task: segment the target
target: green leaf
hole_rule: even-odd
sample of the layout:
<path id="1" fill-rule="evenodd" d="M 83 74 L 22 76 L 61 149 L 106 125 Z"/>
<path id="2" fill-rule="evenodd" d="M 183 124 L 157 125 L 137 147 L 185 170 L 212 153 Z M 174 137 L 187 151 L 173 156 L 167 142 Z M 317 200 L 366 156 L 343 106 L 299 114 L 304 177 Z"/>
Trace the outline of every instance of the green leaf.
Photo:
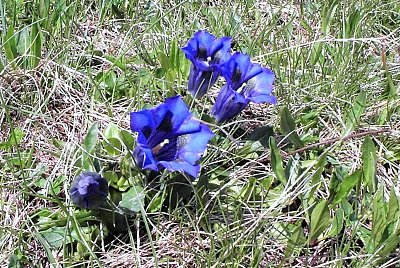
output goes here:
<path id="1" fill-rule="evenodd" d="M 281 112 L 280 117 L 280 126 L 282 133 L 288 137 L 288 138 L 296 147 L 300 148 L 304 146 L 303 142 L 302 141 L 298 135 L 296 131 L 296 125 L 294 120 L 288 108 L 284 107 Z"/>
<path id="2" fill-rule="evenodd" d="M 110 138 L 106 140 L 105 140 L 102 142 L 103 146 L 107 152 L 109 156 L 116 156 L 120 154 L 121 152 L 121 145 L 122 147 L 120 140 L 115 138 Z"/>
<path id="3" fill-rule="evenodd" d="M 10 25 L 7 30 L 7 32 L 5 36 L 3 38 L 3 44 L 6 57 L 6 59 L 10 61 L 11 63 L 17 56 L 17 47 L 16 40 L 14 32 L 14 26 L 12 25 Z"/>
<path id="4" fill-rule="evenodd" d="M 163 52 L 159 52 L 158 55 L 159 60 L 164 73 L 168 71 L 172 67 L 171 64 L 169 57 L 164 53 Z"/>
<path id="5" fill-rule="evenodd" d="M 336 209 L 332 224 L 332 228 L 329 233 L 329 236 L 334 236 L 338 235 L 341 231 L 343 227 L 344 217 L 344 210 L 341 208 L 337 208 L 339 209 Z"/>
<path id="6" fill-rule="evenodd" d="M 384 200 L 383 192 L 383 188 L 380 188 L 380 189 L 376 191 L 372 204 L 372 222 L 371 239 L 369 243 L 372 248 L 375 249 L 379 247 L 382 241 L 382 236 L 387 225 L 387 207 Z"/>
<path id="7" fill-rule="evenodd" d="M 388 210 L 387 217 L 388 221 L 393 221 L 399 219 L 400 215 L 399 216 L 400 208 L 399 203 L 399 199 L 395 192 L 394 188 L 391 189 L 389 200 L 388 203 Z"/>
<path id="8" fill-rule="evenodd" d="M 8 257 L 8 264 L 7 268 L 23 268 L 27 265 L 25 265 L 25 260 L 24 262 L 23 257 L 13 254 Z"/>
<path id="9" fill-rule="evenodd" d="M 84 151 L 82 157 L 82 168 L 85 170 L 92 170 L 95 168 L 92 168 L 93 164 L 89 156 L 95 148 L 97 143 L 98 137 L 98 123 L 94 123 L 90 128 L 84 139 L 83 144 Z"/>
<path id="10" fill-rule="evenodd" d="M 115 57 L 111 55 L 104 55 L 105 58 L 111 62 L 116 66 L 122 70 L 122 71 L 126 71 L 127 70 L 127 66 L 125 62 L 126 61 L 124 57 L 123 56 L 117 57 Z"/>
<path id="11" fill-rule="evenodd" d="M 387 79 L 386 88 L 384 92 L 384 95 L 386 95 L 388 100 L 390 100 L 394 98 L 398 95 L 398 90 L 397 90 L 393 80 L 392 75 L 387 64 L 387 58 L 385 53 L 382 53 L 382 60 L 384 72 Z"/>
<path id="12" fill-rule="evenodd" d="M 20 145 L 23 138 L 24 138 L 25 134 L 20 128 L 15 128 L 10 134 L 6 142 L 1 142 L 0 145 L 0 149 L 8 150 L 15 146 Z"/>
<path id="13" fill-rule="evenodd" d="M 174 70 L 178 71 L 180 69 L 180 65 L 179 52 L 180 50 L 177 43 L 177 39 L 175 38 L 174 38 L 171 43 L 170 46 L 170 59 L 172 67 L 173 65 Z"/>
<path id="14" fill-rule="evenodd" d="M 339 188 L 333 200 L 333 204 L 337 204 L 341 202 L 349 193 L 357 183 L 360 179 L 362 174 L 362 170 L 358 170 L 351 174 L 352 175 L 347 175 L 341 183 L 340 182 Z"/>
<path id="15" fill-rule="evenodd" d="M 313 210 L 311 214 L 310 231 L 308 239 L 310 245 L 311 244 L 318 238 L 319 234 L 320 235 L 324 232 L 330 223 L 331 222 L 331 218 L 330 218 L 328 205 L 326 200 L 323 200 L 317 204 Z"/>
<path id="16" fill-rule="evenodd" d="M 264 149 L 264 148 L 259 141 L 246 141 L 242 148 L 239 149 L 237 153 L 237 155 L 246 159 L 251 159 L 258 158 L 258 156 L 257 152 L 263 151 Z"/>
<path id="17" fill-rule="evenodd" d="M 283 166 L 283 162 L 280 153 L 279 149 L 278 149 L 274 138 L 270 136 L 269 143 L 269 147 L 271 151 L 271 167 L 274 173 L 284 186 L 285 184 L 286 186 L 287 180 L 285 176 L 285 172 Z"/>
<path id="18" fill-rule="evenodd" d="M 322 52 L 323 44 L 322 42 L 318 42 L 314 44 L 312 48 L 312 54 L 311 61 L 314 66 L 319 60 L 320 60 Z M 321 58 L 324 59 L 324 57 Z"/>
<path id="19" fill-rule="evenodd" d="M 254 141 L 258 141 L 265 147 L 269 146 L 268 145 L 269 138 L 273 136 L 274 134 L 273 128 L 270 126 L 263 126 L 261 127 L 256 129 L 250 134 L 248 139 Z"/>
<path id="20" fill-rule="evenodd" d="M 29 54 L 29 53 L 31 42 L 29 31 L 27 27 L 24 27 L 17 35 L 17 51 L 20 55 L 24 55 L 26 57 L 22 57 L 21 60 L 23 61 L 18 64 L 21 64 L 25 69 L 27 66 L 27 64 L 26 55 Z"/>
<path id="21" fill-rule="evenodd" d="M 46 240 L 42 235 L 40 232 L 36 232 L 35 235 L 35 236 L 37 239 L 42 245 L 46 253 L 48 260 L 52 266 L 52 267 L 56 267 L 58 262 L 56 260 L 53 255 L 53 254 L 52 250 L 51 245 L 48 244 Z"/>
<path id="22" fill-rule="evenodd" d="M 136 213 L 141 211 L 144 205 L 144 197 L 145 199 L 144 191 L 143 187 L 139 186 L 132 186 L 128 192 L 122 193 L 122 199 L 119 203 L 119 207 L 127 213 L 130 214 Z"/>
<path id="23" fill-rule="evenodd" d="M 377 187 L 376 168 L 377 158 L 375 145 L 371 138 L 367 136 L 364 141 L 361 148 L 362 152 L 362 158 L 363 166 L 362 164 L 363 173 L 363 177 L 370 191 L 371 192 L 375 192 Z"/>
<path id="24" fill-rule="evenodd" d="M 346 119 L 346 127 L 343 133 L 342 134 L 343 137 L 346 136 L 352 131 L 356 128 L 359 123 L 361 116 L 363 113 L 366 107 L 366 95 L 365 91 L 361 91 L 357 97 L 355 102 L 349 111 L 348 111 Z"/>
<path id="25" fill-rule="evenodd" d="M 131 132 L 126 130 L 121 130 L 120 132 L 121 140 L 124 144 L 129 150 L 133 150 L 135 140 Z"/>
<path id="26" fill-rule="evenodd" d="M 389 237 L 386 239 L 381 247 L 379 247 L 379 255 L 382 256 L 387 256 L 391 253 L 397 248 L 398 248 L 398 244 L 400 243 L 400 229 L 398 229 L 394 232 L 391 232 Z"/>
<path id="27" fill-rule="evenodd" d="M 39 64 L 41 57 L 42 44 L 41 31 L 39 27 L 39 23 L 37 22 L 32 24 L 31 37 L 32 42 L 31 49 L 31 66 L 29 67 L 33 68 L 37 66 Z"/>
<path id="28" fill-rule="evenodd" d="M 289 240 L 288 241 L 287 246 L 285 252 L 285 258 L 291 257 L 296 248 L 297 247 L 301 246 L 302 243 L 304 243 L 304 231 L 301 225 L 301 223 L 298 223 L 291 231 L 291 235 Z"/>
<path id="29" fill-rule="evenodd" d="M 102 173 L 103 177 L 109 181 L 111 185 L 116 186 L 118 182 L 119 178 L 116 172 L 112 171 L 106 171 Z"/>
<path id="30" fill-rule="evenodd" d="M 339 1 L 333 1 L 329 7 L 329 9 L 328 8 L 327 9 L 328 5 L 324 5 L 324 10 L 328 9 L 325 13 L 324 11 L 322 15 L 321 13 L 322 21 L 321 30 L 325 35 L 329 34 L 330 30 L 330 26 L 335 14 L 337 8 L 339 3 L 337 2 Z"/>
<path id="31" fill-rule="evenodd" d="M 314 192 L 317 190 L 320 185 L 322 174 L 325 169 L 327 162 L 326 158 L 329 151 L 327 151 L 320 155 L 317 163 L 315 166 L 317 169 L 314 173 L 311 178 L 311 188 L 309 192 L 307 194 L 308 197 L 313 197 Z"/>
<path id="32" fill-rule="evenodd" d="M 84 139 L 84 148 L 87 153 L 88 153 L 92 152 L 95 148 L 98 138 L 98 129 L 99 123 L 95 122 L 90 128 Z"/>
<path id="33" fill-rule="evenodd" d="M 49 245 L 50 247 L 54 248 L 58 248 L 62 246 L 63 245 L 70 243 L 76 239 L 78 238 L 76 237 L 72 237 L 68 235 L 66 235 L 66 227 L 52 227 L 50 228 L 45 230 L 40 232 L 40 233 Z"/>
<path id="34" fill-rule="evenodd" d="M 102 142 L 103 146 L 107 152 L 110 156 L 115 156 L 120 154 L 121 149 L 122 145 L 120 136 L 120 132 L 118 128 L 115 124 L 110 123 L 107 127 L 104 132 L 104 137 L 107 139 Z"/>

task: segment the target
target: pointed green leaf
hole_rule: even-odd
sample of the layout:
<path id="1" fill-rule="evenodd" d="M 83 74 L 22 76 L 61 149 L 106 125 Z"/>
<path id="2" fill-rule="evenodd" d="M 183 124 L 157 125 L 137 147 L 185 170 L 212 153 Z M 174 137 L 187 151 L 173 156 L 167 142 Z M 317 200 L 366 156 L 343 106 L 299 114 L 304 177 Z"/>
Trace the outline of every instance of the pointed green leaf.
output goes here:
<path id="1" fill-rule="evenodd" d="M 98 129 L 99 123 L 96 122 L 90 127 L 84 139 L 84 149 L 89 153 L 94 150 L 97 142 L 98 136 Z"/>
<path id="2" fill-rule="evenodd" d="M 312 244 L 318 237 L 320 235 L 324 232 L 331 222 L 328 205 L 326 200 L 323 200 L 317 204 L 314 208 L 311 214 L 310 231 L 308 239 L 309 243 Z"/>
<path id="3" fill-rule="evenodd" d="M 120 132 L 118 128 L 115 124 L 111 123 L 110 123 L 104 131 L 104 135 L 105 139 L 102 143 L 105 149 L 110 156 L 115 156 L 119 154 L 121 149 L 122 145 L 120 137 Z"/>
<path id="4" fill-rule="evenodd" d="M 328 9 L 323 15 L 322 13 L 322 23 L 321 28 L 322 32 L 326 35 L 329 34 L 330 30 L 330 26 L 335 14 L 337 8 L 339 3 L 337 2 L 339 1 L 333 1 L 332 3 L 331 1 L 331 6 L 329 6 L 329 10 L 328 7 L 328 3 L 325 7 L 324 5 L 324 10 Z"/>
<path id="5" fill-rule="evenodd" d="M 335 215 L 332 222 L 332 228 L 329 233 L 329 236 L 334 236 L 338 235 L 341 231 L 343 227 L 344 215 L 344 210 L 340 208 L 339 208 L 335 210 Z"/>
<path id="6" fill-rule="evenodd" d="M 284 186 L 287 182 L 283 166 L 283 162 L 280 154 L 280 150 L 278 149 L 274 138 L 270 136 L 269 143 L 269 147 L 271 151 L 270 153 L 271 155 L 271 167 L 274 173 Z"/>
<path id="7" fill-rule="evenodd" d="M 17 47 L 16 40 L 14 32 L 14 26 L 12 25 L 10 25 L 7 30 L 7 32 L 6 34 L 3 38 L 3 43 L 6 59 L 12 62 L 17 56 Z"/>
<path id="8" fill-rule="evenodd" d="M 387 214 L 386 209 L 387 211 L 387 206 L 384 199 L 383 193 L 383 189 L 381 187 L 380 189 L 376 191 L 372 204 L 372 229 L 370 245 L 375 249 L 380 246 L 380 245 L 382 241 L 382 236 L 386 227 L 388 223 L 386 218 Z"/>
<path id="9" fill-rule="evenodd" d="M 347 135 L 356 128 L 359 123 L 359 121 L 366 107 L 366 95 L 365 91 L 361 91 L 357 97 L 355 102 L 353 106 L 350 108 L 347 114 L 346 121 L 346 127 L 343 133 L 342 132 L 342 136 L 346 136 Z"/>
<path id="10" fill-rule="evenodd" d="M 91 154 L 94 150 L 96 146 L 98 138 L 98 123 L 95 123 L 89 128 L 88 132 L 85 137 L 83 143 L 83 147 L 84 151 L 82 157 L 82 168 L 85 170 L 90 170 L 94 171 L 97 170 L 95 164 L 90 157 L 89 154 Z"/>
<path id="11" fill-rule="evenodd" d="M 376 152 L 376 148 L 374 143 L 371 139 L 370 137 L 366 137 L 363 143 L 361 148 L 362 152 L 363 174 L 364 179 L 368 187 L 371 192 L 375 192 L 377 186 L 376 169 L 377 157 Z"/>
<path id="12" fill-rule="evenodd" d="M 361 178 L 362 172 L 362 170 L 358 170 L 351 174 L 352 175 L 347 175 L 340 184 L 337 192 L 333 200 L 333 204 L 337 204 L 341 202 L 349 193 Z"/>
<path id="13" fill-rule="evenodd" d="M 126 130 L 121 130 L 120 133 L 121 140 L 126 147 L 130 150 L 133 150 L 134 144 L 135 141 L 133 136 L 132 133 Z"/>
<path id="14" fill-rule="evenodd" d="M 31 68 L 32 68 L 36 67 L 39 63 L 41 58 L 42 42 L 41 33 L 38 22 L 37 22 L 32 25 L 31 36 L 31 42 L 32 40 L 31 49 Z"/>
<path id="15" fill-rule="evenodd" d="M 241 148 L 237 151 L 237 155 L 246 159 L 258 158 L 258 156 L 257 152 L 263 151 L 264 149 L 264 148 L 259 141 L 246 141 L 242 148 Z"/>
<path id="16" fill-rule="evenodd" d="M 269 146 L 268 145 L 269 138 L 274 135 L 274 132 L 272 127 L 270 126 L 263 126 L 261 127 L 256 129 L 250 134 L 248 139 L 254 141 L 258 141 L 265 147 Z"/>
<path id="17" fill-rule="evenodd" d="M 30 36 L 28 28 L 24 27 L 17 35 L 17 52 L 22 55 L 24 55 L 28 53 L 31 43 Z"/>
<path id="18" fill-rule="evenodd" d="M 396 231 L 395 232 L 391 232 L 389 238 L 387 238 L 384 242 L 384 246 L 383 244 L 380 248 L 379 246 L 379 255 L 382 256 L 387 256 L 391 253 L 395 253 L 393 251 L 397 249 L 400 242 L 400 229 L 396 229 Z"/>
<path id="19" fill-rule="evenodd" d="M 158 55 L 159 60 L 163 71 L 164 73 L 168 71 L 172 67 L 171 64 L 169 57 L 164 53 L 163 52 L 159 52 Z"/>
<path id="20" fill-rule="evenodd" d="M 315 191 L 317 190 L 320 185 L 322 174 L 325 169 L 325 167 L 327 163 L 326 158 L 329 151 L 325 151 L 319 158 L 317 163 L 315 166 L 317 169 L 314 173 L 311 178 L 311 188 L 309 192 L 307 194 L 308 197 L 312 197 Z"/>
<path id="21" fill-rule="evenodd" d="M 291 231 L 291 236 L 289 240 L 288 241 L 287 246 L 285 252 L 285 258 L 291 257 L 296 248 L 301 246 L 301 244 L 305 242 L 304 235 L 304 231 L 301 225 L 301 223 L 298 223 Z"/>
<path id="22" fill-rule="evenodd" d="M 296 125 L 294 120 L 288 108 L 284 107 L 281 112 L 280 119 L 280 125 L 282 133 L 287 136 L 290 141 L 297 147 L 299 148 L 304 146 L 303 142 L 301 140 L 296 131 Z"/>
<path id="23" fill-rule="evenodd" d="M 390 196 L 388 204 L 388 210 L 387 217 L 388 221 L 393 221 L 399 219 L 400 215 L 399 216 L 400 208 L 399 203 L 399 199 L 395 192 L 394 188 L 392 188 L 390 194 Z"/>

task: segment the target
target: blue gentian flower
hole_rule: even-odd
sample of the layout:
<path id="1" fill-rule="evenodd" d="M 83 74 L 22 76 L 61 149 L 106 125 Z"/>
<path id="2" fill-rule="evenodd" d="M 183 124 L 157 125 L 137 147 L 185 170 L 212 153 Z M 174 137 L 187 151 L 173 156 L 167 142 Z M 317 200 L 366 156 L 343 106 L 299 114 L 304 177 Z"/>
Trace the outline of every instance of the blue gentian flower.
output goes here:
<path id="1" fill-rule="evenodd" d="M 160 170 L 164 168 L 171 171 L 179 171 L 184 172 L 196 178 L 200 169 L 199 160 L 206 148 L 209 140 L 214 135 L 208 127 L 197 120 L 190 113 L 188 108 L 179 95 L 174 97 L 166 98 L 165 102 L 152 109 L 148 109 L 130 113 L 130 127 L 133 132 L 138 132 L 137 145 L 133 153 L 136 164 L 142 169 L 148 169 L 156 171 Z"/>
<path id="2" fill-rule="evenodd" d="M 221 73 L 220 66 L 229 59 L 230 55 L 231 42 L 231 38 L 227 37 L 223 37 L 218 39 L 213 35 L 203 30 L 202 30 L 195 33 L 193 38 L 190 39 L 186 47 L 182 48 L 185 55 L 192 63 L 190 69 L 188 85 L 188 90 L 195 98 L 201 98 L 213 84 L 214 85 Z"/>
<path id="3" fill-rule="evenodd" d="M 226 80 L 227 83 L 223 86 L 216 100 L 212 110 L 212 113 L 218 123 L 224 122 L 234 118 L 238 114 L 251 102 L 258 103 L 267 103 L 276 104 L 276 97 L 272 95 L 274 76 L 273 72 L 267 68 L 262 67 L 258 64 L 252 63 L 248 55 L 237 52 L 222 66 L 222 74 Z"/>
<path id="4" fill-rule="evenodd" d="M 93 209 L 97 208 L 105 202 L 107 198 L 109 189 L 107 180 L 102 177 L 97 173 L 87 171 L 83 172 L 72 181 L 71 187 L 69 192 L 73 203 L 82 208 L 87 209 Z"/>

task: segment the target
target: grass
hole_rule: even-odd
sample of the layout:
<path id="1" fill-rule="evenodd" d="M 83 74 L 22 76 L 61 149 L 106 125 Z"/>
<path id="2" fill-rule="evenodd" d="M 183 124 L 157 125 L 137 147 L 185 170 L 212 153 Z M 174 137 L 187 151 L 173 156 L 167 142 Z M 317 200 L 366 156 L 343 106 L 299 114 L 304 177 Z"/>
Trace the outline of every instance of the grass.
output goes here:
<path id="1" fill-rule="evenodd" d="M 5 267 L 352 267 L 397 267 L 400 262 L 400 193 L 398 189 L 400 149 L 398 137 L 400 133 L 399 103 L 400 77 L 400 4 L 396 1 L 294 1 L 67 1 L 19 1 L 0 0 L 0 9 L 2 13 L 0 57 L 0 263 Z M 129 112 L 160 104 L 165 97 L 181 94 L 197 116 L 207 121 L 209 111 L 221 85 L 216 85 L 205 99 L 193 100 L 186 91 L 189 63 L 179 50 L 198 29 L 205 29 L 218 36 L 232 36 L 234 49 L 250 54 L 253 60 L 271 68 L 276 73 L 275 94 L 278 98 L 278 105 L 252 105 L 232 122 L 213 129 L 216 133 L 202 162 L 202 176 L 192 184 L 183 176 L 166 174 L 152 179 L 132 168 L 130 156 L 134 139 L 129 137 Z M 95 167 L 105 173 L 115 189 L 132 192 L 136 213 L 121 214 L 108 212 L 98 215 L 73 207 L 68 194 L 70 183 L 80 170 Z M 95 145 L 84 141 L 90 134 Z M 115 141 L 123 135 L 123 142 Z"/>

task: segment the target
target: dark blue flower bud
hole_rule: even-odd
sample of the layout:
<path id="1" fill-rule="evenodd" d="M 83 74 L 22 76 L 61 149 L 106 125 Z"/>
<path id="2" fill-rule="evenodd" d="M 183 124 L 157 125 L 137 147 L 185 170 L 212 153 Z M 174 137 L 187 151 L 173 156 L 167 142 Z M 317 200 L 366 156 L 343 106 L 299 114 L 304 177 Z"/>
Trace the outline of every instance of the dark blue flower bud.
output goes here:
<path id="1" fill-rule="evenodd" d="M 96 209 L 106 201 L 108 194 L 108 183 L 106 179 L 102 178 L 99 174 L 92 172 L 85 171 L 83 172 L 73 180 L 69 193 L 74 204 L 82 208 L 87 209 Z"/>

